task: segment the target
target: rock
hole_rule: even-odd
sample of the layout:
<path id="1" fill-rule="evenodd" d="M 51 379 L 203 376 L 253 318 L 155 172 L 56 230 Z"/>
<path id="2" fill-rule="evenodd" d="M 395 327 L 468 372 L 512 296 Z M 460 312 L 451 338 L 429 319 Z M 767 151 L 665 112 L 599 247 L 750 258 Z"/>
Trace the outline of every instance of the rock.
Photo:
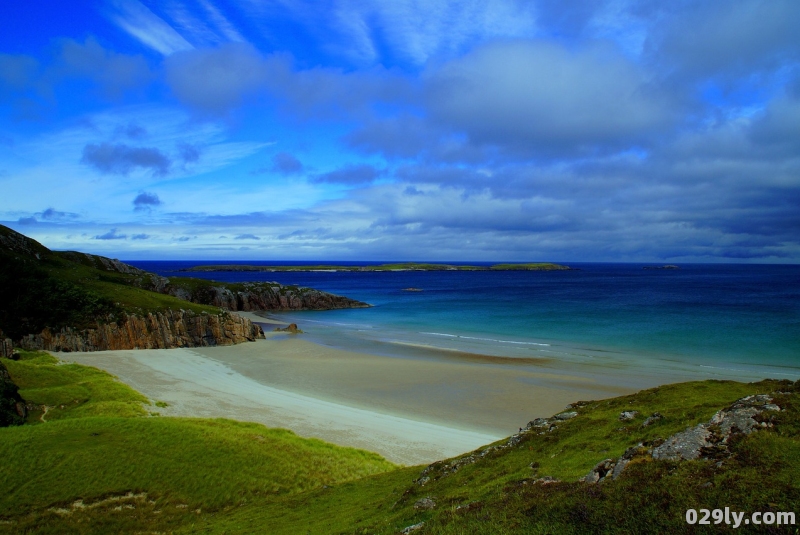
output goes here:
<path id="1" fill-rule="evenodd" d="M 277 327 L 274 330 L 277 332 L 288 332 L 292 334 L 304 333 L 303 332 L 303 331 L 298 328 L 297 324 L 293 323 L 292 323 L 287 326 L 288 327 L 283 328 Z"/>
<path id="2" fill-rule="evenodd" d="M 8 358 L 13 359 L 15 354 L 13 347 L 13 341 L 9 338 L 0 338 L 0 358 Z"/>
<path id="3" fill-rule="evenodd" d="M 413 508 L 419 510 L 429 510 L 435 508 L 436 504 L 434 500 L 430 497 L 425 497 L 415 502 Z"/>
<path id="4" fill-rule="evenodd" d="M 597 464 L 582 480 L 588 483 L 596 483 L 604 480 L 607 476 L 611 475 L 616 465 L 616 461 L 612 459 L 605 459 Z"/>
<path id="5" fill-rule="evenodd" d="M 708 441 L 712 434 L 703 423 L 676 434 L 667 439 L 662 445 L 655 448 L 652 455 L 655 460 L 690 460 L 700 458 L 700 450 L 713 445 Z"/>
<path id="6" fill-rule="evenodd" d="M 633 410 L 635 411 L 624 411 L 620 413 L 619 420 L 622 421 L 629 421 L 634 419 L 639 413 L 640 412 Z"/>
<path id="7" fill-rule="evenodd" d="M 561 482 L 557 479 L 550 476 L 543 476 L 545 477 L 538 478 L 533 481 L 533 484 L 539 484 L 544 485 Z"/>
<path id="8" fill-rule="evenodd" d="M 627 449 L 621 457 L 616 460 L 610 459 L 606 459 L 597 464 L 582 480 L 588 483 L 599 483 L 609 478 L 616 479 L 620 476 L 633 457 L 643 452 L 643 443 Z"/>
<path id="9" fill-rule="evenodd" d="M 407 535 L 409 533 L 420 530 L 424 526 L 425 522 L 421 522 L 407 527 L 402 530 L 401 532 L 403 535 Z"/>
<path id="10" fill-rule="evenodd" d="M 772 425 L 765 422 L 758 422 L 753 418 L 766 410 L 780 410 L 779 406 L 773 404 L 770 396 L 762 394 L 748 396 L 739 400 L 727 408 L 719 411 L 709 421 L 672 436 L 661 445 L 654 449 L 652 455 L 654 459 L 673 460 L 687 460 L 710 456 L 713 451 L 717 455 L 726 453 L 729 439 L 735 434 L 749 434 L 758 429 Z"/>
<path id="11" fill-rule="evenodd" d="M 419 288 L 411 287 L 407 288 L 405 288 L 401 291 L 414 292 L 422 292 L 423 290 Z"/>
<path id="12" fill-rule="evenodd" d="M 167 310 L 162 312 L 146 314 L 146 316 L 126 315 L 117 323 L 102 323 L 93 329 L 78 330 L 70 328 L 64 328 L 54 333 L 47 329 L 38 334 L 25 336 L 18 344 L 23 348 L 65 352 L 131 349 L 164 349 L 168 348 L 231 345 L 265 337 L 261 328 L 247 319 L 227 312 L 218 315 L 208 314 L 196 314 L 190 311 L 178 310 Z"/>
<path id="13" fill-rule="evenodd" d="M 663 415 L 662 415 L 658 412 L 654 412 L 651 416 L 645 419 L 641 426 L 642 428 L 647 427 L 651 425 L 657 421 L 663 419 Z"/>
<path id="14" fill-rule="evenodd" d="M 579 415 L 577 414 L 579 413 L 572 411 L 574 412 L 563 412 L 554 416 L 555 419 L 560 420 L 566 420 L 571 419 Z"/>
<path id="15" fill-rule="evenodd" d="M 547 419 L 543 418 L 537 418 L 532 421 L 530 421 L 527 425 L 527 429 L 536 428 L 540 428 L 549 427 L 549 422 Z"/>
<path id="16" fill-rule="evenodd" d="M 4 364 L 0 361 L 0 427 L 4 427 L 23 424 L 27 415 L 27 411 L 25 403 L 19 394 L 17 386 L 12 380 Z"/>
<path id="17" fill-rule="evenodd" d="M 243 290 L 235 292 L 226 287 L 218 286 L 201 286 L 191 290 L 169 284 L 161 289 L 153 288 L 145 288 L 168 294 L 191 302 L 219 307 L 231 311 L 295 310 L 325 310 L 351 308 L 365 308 L 371 306 L 363 302 L 305 287 L 285 286 L 272 282 L 251 282 L 243 284 Z"/>

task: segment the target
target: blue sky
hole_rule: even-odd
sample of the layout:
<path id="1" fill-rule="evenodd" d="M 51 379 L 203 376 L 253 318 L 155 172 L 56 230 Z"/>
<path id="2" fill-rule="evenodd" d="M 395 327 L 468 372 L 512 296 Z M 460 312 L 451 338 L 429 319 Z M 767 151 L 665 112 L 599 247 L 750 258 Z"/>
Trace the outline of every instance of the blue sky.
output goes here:
<path id="1" fill-rule="evenodd" d="M 683 1 L 423 1 L 417 0 L 316 2 L 295 0 L 112 0 L 77 2 L 6 2 L 0 5 L 0 222 L 57 249 L 74 249 L 126 259 L 352 260 L 800 262 L 800 5 L 795 0 Z"/>

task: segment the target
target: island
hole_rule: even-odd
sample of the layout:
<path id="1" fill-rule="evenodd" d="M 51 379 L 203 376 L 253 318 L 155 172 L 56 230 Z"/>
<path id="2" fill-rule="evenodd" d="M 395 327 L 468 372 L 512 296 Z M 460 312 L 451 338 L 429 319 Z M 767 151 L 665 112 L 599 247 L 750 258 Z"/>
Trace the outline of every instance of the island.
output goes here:
<path id="1" fill-rule="evenodd" d="M 675 270 L 680 269 L 679 266 L 675 265 L 666 265 L 662 266 L 644 266 L 643 269 L 650 270 L 658 269 L 663 270 Z"/>
<path id="2" fill-rule="evenodd" d="M 545 271 L 553 271 L 574 270 L 569 266 L 546 262 L 536 263 L 505 263 L 486 266 L 451 264 L 427 263 L 406 262 L 404 263 L 392 263 L 376 265 L 287 265 L 283 266 L 273 265 L 260 266 L 256 265 L 203 265 L 177 270 L 183 272 L 314 272 L 327 271 L 331 272 L 346 271 L 353 272 L 392 271 Z"/>

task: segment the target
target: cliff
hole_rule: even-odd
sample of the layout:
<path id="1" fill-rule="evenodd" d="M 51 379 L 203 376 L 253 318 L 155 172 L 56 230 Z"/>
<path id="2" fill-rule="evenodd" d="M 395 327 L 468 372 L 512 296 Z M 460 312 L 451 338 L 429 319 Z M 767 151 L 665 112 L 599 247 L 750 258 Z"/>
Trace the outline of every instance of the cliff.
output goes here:
<path id="1" fill-rule="evenodd" d="M 0 224 L 0 329 L 18 345 L 28 348 L 67 351 L 86 351 L 108 349 L 163 348 L 235 344 L 263 336 L 263 332 L 250 322 L 225 311 L 280 310 L 318 310 L 370 306 L 364 303 L 312 289 L 275 283 L 225 283 L 181 277 L 166 278 L 131 266 L 117 260 L 75 251 L 57 252 L 51 251 L 36 241 Z M 0 355 L 10 351 L 5 342 L 0 347 Z"/>
<path id="2" fill-rule="evenodd" d="M 208 314 L 198 314 L 182 310 L 169 310 L 161 312 L 150 313 L 143 316 L 127 315 L 117 323 L 99 323 L 96 328 L 78 330 L 67 326 L 54 333 L 48 327 L 40 333 L 27 335 L 19 341 L 19 345 L 27 350 L 40 349 L 52 351 L 88 351 L 134 349 L 160 349 L 184 347 L 231 345 L 264 337 L 262 329 L 250 321 L 235 314 L 223 313 L 218 315 Z"/>
<path id="3" fill-rule="evenodd" d="M 172 278 L 162 287 L 161 291 L 178 298 L 195 303 L 213 306 L 232 311 L 287 310 L 326 310 L 348 308 L 366 308 L 368 304 L 341 296 L 305 287 L 285 286 L 274 282 L 231 284 L 209 283 L 202 285 L 192 285 L 186 284 L 187 279 Z"/>

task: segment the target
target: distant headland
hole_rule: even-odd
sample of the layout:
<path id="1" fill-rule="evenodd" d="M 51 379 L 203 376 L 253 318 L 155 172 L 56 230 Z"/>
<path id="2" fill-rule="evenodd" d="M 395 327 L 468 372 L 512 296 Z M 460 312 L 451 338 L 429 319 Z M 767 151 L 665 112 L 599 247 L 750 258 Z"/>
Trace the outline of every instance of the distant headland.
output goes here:
<path id="1" fill-rule="evenodd" d="M 510 263 L 496 264 L 488 266 L 406 262 L 375 265 L 273 265 L 269 266 L 251 265 L 202 265 L 179 270 L 185 272 L 282 272 L 335 271 L 365 272 L 374 271 L 512 271 L 544 271 L 573 270 L 568 266 L 552 263 Z"/>

